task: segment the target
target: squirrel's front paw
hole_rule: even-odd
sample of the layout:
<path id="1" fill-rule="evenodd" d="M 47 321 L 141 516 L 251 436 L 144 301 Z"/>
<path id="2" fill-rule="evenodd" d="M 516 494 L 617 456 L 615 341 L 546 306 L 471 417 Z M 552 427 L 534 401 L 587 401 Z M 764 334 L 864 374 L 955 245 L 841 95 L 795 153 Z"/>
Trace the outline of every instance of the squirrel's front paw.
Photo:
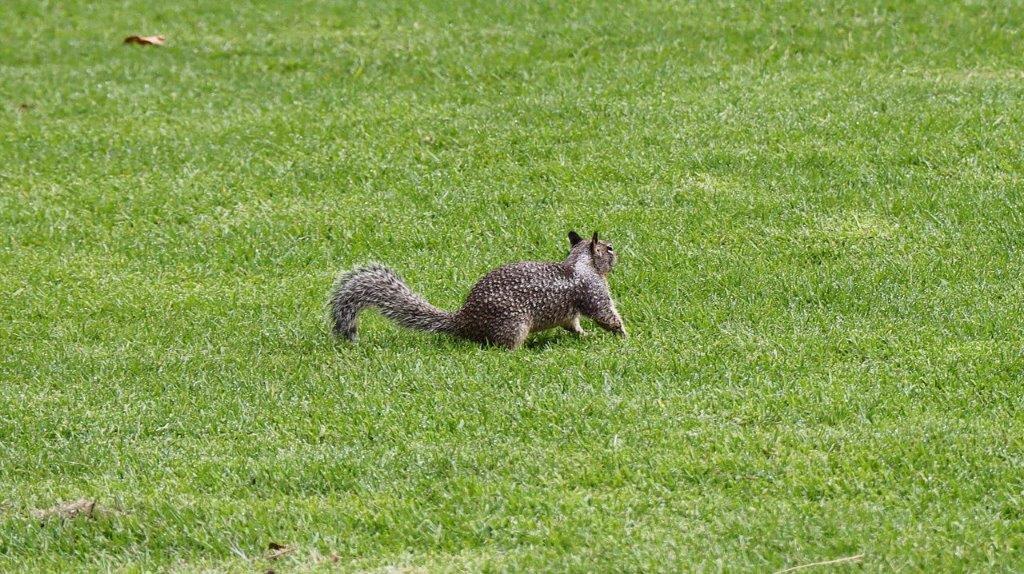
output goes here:
<path id="1" fill-rule="evenodd" d="M 620 325 L 616 331 L 615 332 L 616 335 L 620 336 L 625 339 L 628 338 L 628 334 L 624 326 L 625 325 Z"/>

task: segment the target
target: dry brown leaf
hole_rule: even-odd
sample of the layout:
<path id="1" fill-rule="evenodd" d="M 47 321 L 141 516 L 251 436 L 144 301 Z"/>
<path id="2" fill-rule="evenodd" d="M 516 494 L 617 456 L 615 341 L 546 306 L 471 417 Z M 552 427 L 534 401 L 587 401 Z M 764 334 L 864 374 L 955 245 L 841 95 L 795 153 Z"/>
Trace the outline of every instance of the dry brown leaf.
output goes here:
<path id="1" fill-rule="evenodd" d="M 143 36 L 133 35 L 125 38 L 124 41 L 125 44 L 150 45 L 162 46 L 165 42 L 165 36 Z"/>
<path id="2" fill-rule="evenodd" d="M 268 553 L 267 558 L 271 560 L 275 560 L 293 551 L 292 547 L 274 542 L 270 542 L 268 545 Z"/>
<path id="3" fill-rule="evenodd" d="M 54 518 L 58 518 L 65 520 L 75 518 L 80 516 L 85 517 L 93 517 L 96 510 L 96 502 L 92 500 L 80 499 L 81 500 L 60 503 L 48 509 L 36 510 L 32 511 L 32 515 L 39 520 L 46 520 Z"/>

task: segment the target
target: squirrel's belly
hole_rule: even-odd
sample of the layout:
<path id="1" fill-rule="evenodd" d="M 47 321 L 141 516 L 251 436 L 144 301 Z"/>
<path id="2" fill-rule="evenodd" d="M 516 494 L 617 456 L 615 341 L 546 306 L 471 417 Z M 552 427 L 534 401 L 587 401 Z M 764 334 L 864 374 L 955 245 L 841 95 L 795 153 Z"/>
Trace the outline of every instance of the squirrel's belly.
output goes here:
<path id="1" fill-rule="evenodd" d="M 535 315 L 531 318 L 530 332 L 533 333 L 569 324 L 573 320 L 575 313 L 571 310 L 559 310 L 558 312 L 552 313 L 543 313 Z"/>

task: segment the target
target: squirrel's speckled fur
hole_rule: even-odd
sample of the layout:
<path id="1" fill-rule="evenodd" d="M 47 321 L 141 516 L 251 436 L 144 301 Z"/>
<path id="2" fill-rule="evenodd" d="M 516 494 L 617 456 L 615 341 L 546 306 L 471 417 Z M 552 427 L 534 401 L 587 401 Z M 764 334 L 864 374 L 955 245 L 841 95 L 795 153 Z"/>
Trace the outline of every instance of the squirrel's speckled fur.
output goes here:
<path id="1" fill-rule="evenodd" d="M 491 271 L 472 288 L 462 308 L 453 313 L 438 309 L 408 288 L 395 272 L 379 264 L 362 266 L 339 276 L 331 291 L 329 304 L 334 333 L 352 340 L 356 338 L 357 315 L 363 308 L 375 307 L 385 316 L 404 327 L 448 334 L 479 342 L 503 346 L 512 349 L 518 348 L 530 333 L 560 326 L 577 334 L 583 333 L 579 323 L 580 314 L 589 317 L 604 329 L 625 336 L 626 331 L 611 297 L 606 277 L 618 260 L 610 243 L 598 239 L 596 232 L 590 240 L 584 240 L 574 232 L 569 232 L 571 250 L 563 262 L 522 262 L 510 264 Z"/>

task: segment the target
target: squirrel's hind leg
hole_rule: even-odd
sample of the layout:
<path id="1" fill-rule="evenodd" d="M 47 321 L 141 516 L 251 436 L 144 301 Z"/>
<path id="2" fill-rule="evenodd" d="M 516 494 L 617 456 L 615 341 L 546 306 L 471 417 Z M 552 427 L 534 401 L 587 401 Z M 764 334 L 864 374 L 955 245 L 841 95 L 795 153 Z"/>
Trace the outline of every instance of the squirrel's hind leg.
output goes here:
<path id="1" fill-rule="evenodd" d="M 490 338 L 490 342 L 494 345 L 504 347 L 510 350 L 515 350 L 522 346 L 530 332 L 530 326 L 528 321 L 522 320 L 515 322 L 510 322 L 495 329 Z"/>

